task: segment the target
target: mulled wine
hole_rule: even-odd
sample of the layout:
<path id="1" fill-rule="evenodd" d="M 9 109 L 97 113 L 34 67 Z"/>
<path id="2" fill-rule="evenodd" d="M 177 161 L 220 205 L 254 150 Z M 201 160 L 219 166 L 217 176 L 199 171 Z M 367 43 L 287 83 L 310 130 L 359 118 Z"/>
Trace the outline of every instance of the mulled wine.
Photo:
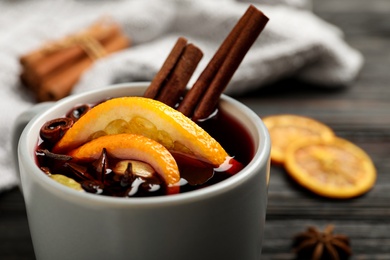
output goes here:
<path id="1" fill-rule="evenodd" d="M 42 126 L 40 140 L 36 150 L 36 156 L 37 164 L 44 173 L 50 176 L 60 176 L 70 187 L 69 183 L 75 181 L 78 188 L 83 191 L 96 194 L 118 197 L 140 197 L 161 196 L 169 193 L 163 179 L 149 164 L 129 158 L 125 160 L 116 158 L 104 149 L 98 159 L 74 161 L 72 157 L 66 154 L 53 153 L 53 148 L 56 143 L 71 126 L 90 109 L 91 105 L 86 104 L 72 109 L 62 118 L 55 119 Z M 206 187 L 222 181 L 235 174 L 251 161 L 254 154 L 254 145 L 248 133 L 237 121 L 222 110 L 218 110 L 215 116 L 197 123 L 202 128 L 221 144 L 229 155 L 233 157 L 232 166 L 227 169 L 221 169 L 197 159 L 179 153 L 171 152 L 176 162 L 180 172 L 180 193 L 187 192 Z M 56 128 L 55 134 L 50 133 Z M 47 131 L 42 131 L 45 127 Z"/>

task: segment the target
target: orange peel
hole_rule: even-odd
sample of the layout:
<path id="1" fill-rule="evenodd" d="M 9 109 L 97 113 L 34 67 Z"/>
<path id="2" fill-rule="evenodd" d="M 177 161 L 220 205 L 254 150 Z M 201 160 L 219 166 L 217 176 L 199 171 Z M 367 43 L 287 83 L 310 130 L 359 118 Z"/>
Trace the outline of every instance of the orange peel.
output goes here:
<path id="1" fill-rule="evenodd" d="M 144 162 L 152 166 L 160 175 L 164 180 L 168 186 L 175 186 L 180 180 L 180 175 L 178 167 L 175 160 L 172 155 L 164 146 L 157 142 L 144 136 L 131 134 L 118 134 L 114 135 L 108 135 L 97 138 L 69 152 L 69 155 L 72 156 L 73 160 L 90 161 L 98 159 L 104 147 L 109 155 L 118 159 L 132 159 Z"/>
<path id="2" fill-rule="evenodd" d="M 215 166 L 221 165 L 226 159 L 228 155 L 221 145 L 205 131 L 194 122 L 180 112 L 168 106 L 163 103 L 152 99 L 141 97 L 122 97 L 108 100 L 94 107 L 78 120 L 74 124 L 54 147 L 53 151 L 57 153 L 65 153 L 98 137 L 108 135 L 126 133 L 137 134 L 145 136 L 156 141 L 165 146 L 168 150 L 179 153 L 202 160 Z"/>
<path id="3" fill-rule="evenodd" d="M 271 148 L 271 161 L 274 163 L 283 163 L 285 160 L 285 153 L 289 144 L 299 139 L 316 138 L 321 138 L 327 140 L 332 139 L 335 135 L 332 129 L 317 120 L 307 117 L 298 115 L 286 114 L 282 114 L 276 115 L 267 116 L 262 119 L 270 134 L 272 147 Z"/>
<path id="4" fill-rule="evenodd" d="M 286 151 L 285 161 L 284 165 L 289 175 L 302 186 L 319 195 L 331 198 L 345 199 L 355 197 L 364 194 L 372 188 L 376 179 L 376 170 L 370 157 L 360 148 L 354 144 L 342 138 L 335 137 L 327 140 L 318 138 L 307 140 L 299 140 L 289 145 Z"/>

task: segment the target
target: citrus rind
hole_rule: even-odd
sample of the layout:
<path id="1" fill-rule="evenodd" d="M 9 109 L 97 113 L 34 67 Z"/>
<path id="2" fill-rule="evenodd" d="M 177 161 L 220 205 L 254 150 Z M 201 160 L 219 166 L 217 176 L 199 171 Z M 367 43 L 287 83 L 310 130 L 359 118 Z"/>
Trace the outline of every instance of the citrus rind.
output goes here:
<path id="1" fill-rule="evenodd" d="M 373 187 L 376 179 L 376 170 L 370 157 L 360 148 L 354 144 L 342 138 L 335 137 L 328 140 L 321 139 L 299 140 L 289 145 L 286 152 L 285 164 L 285 168 L 289 175 L 294 179 L 302 186 L 319 195 L 331 198 L 343 199 L 356 197 L 365 193 Z"/>
<path id="2" fill-rule="evenodd" d="M 324 124 L 314 119 L 305 116 L 286 114 L 281 114 L 279 115 L 274 115 L 265 117 L 262 119 L 270 134 L 272 147 L 271 148 L 271 160 L 273 163 L 282 164 L 285 159 L 285 152 L 289 144 L 301 138 L 321 138 L 327 140 L 332 139 L 335 135 L 332 129 Z"/>
<path id="3" fill-rule="evenodd" d="M 105 148 L 108 154 L 113 157 L 119 159 L 131 159 L 144 162 L 152 166 L 160 175 L 163 178 L 167 185 L 176 185 L 180 180 L 180 175 L 178 167 L 175 160 L 172 155 L 164 146 L 157 142 L 144 136 L 131 134 L 118 134 L 114 135 L 106 135 L 92 140 L 69 152 L 69 155 L 76 161 L 92 161 L 98 159 L 102 152 L 103 148 Z"/>
<path id="4" fill-rule="evenodd" d="M 212 164 L 218 166 L 224 162 L 228 156 L 226 152 L 219 143 L 193 121 L 178 111 L 156 100 L 140 97 L 122 97 L 108 100 L 96 106 L 90 110 L 82 117 L 68 130 L 60 141 L 55 146 L 53 150 L 58 153 L 64 153 L 76 148 L 91 140 L 105 135 L 127 133 L 143 135 L 160 143 L 171 151 L 184 154 Z"/>

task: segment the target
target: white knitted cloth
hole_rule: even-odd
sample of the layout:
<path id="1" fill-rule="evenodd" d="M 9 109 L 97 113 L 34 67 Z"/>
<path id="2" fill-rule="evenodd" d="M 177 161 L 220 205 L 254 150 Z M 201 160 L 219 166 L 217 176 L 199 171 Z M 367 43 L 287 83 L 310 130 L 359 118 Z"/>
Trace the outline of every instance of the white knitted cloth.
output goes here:
<path id="1" fill-rule="evenodd" d="M 190 83 L 194 81 L 238 19 L 242 16 L 250 3 L 255 5 L 269 17 L 270 21 L 243 61 L 225 92 L 232 95 L 255 89 L 289 75 L 310 82 L 332 87 L 347 85 L 355 78 L 362 65 L 363 57 L 344 42 L 342 32 L 337 28 L 316 17 L 310 10 L 309 0 L 261 0 L 245 1 L 223 0 L 106 0 L 56 0 L 25 0 L 23 1 L 0 1 L 0 107 L 1 115 L 0 136 L 0 191 L 13 187 L 18 184 L 13 164 L 11 141 L 11 128 L 17 116 L 33 105 L 33 100 L 20 84 L 19 77 L 21 68 L 17 59 L 22 55 L 40 46 L 47 41 L 57 39 L 86 27 L 100 17 L 108 15 L 122 25 L 126 34 L 133 39 L 133 47 L 100 60 L 85 74 L 73 91 L 80 92 L 91 89 L 104 87 L 113 83 L 151 80 L 160 67 L 179 36 L 184 36 L 204 51 L 204 56 Z"/>

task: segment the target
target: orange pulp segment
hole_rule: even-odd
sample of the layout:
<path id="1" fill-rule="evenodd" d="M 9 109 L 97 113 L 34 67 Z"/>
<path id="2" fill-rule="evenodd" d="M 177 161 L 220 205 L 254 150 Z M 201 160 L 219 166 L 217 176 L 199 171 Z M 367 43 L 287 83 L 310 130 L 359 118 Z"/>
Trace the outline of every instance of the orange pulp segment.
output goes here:
<path id="1" fill-rule="evenodd" d="M 168 150 L 196 158 L 218 167 L 229 156 L 219 143 L 193 121 L 178 111 L 161 102 L 155 100 L 142 97 L 122 97 L 109 100 L 98 105 L 93 108 L 77 121 L 74 124 L 54 147 L 53 151 L 59 153 L 63 153 L 71 150 L 89 141 L 101 136 L 115 134 L 126 133 L 139 134 L 145 136 L 158 142 L 165 146 Z"/>
<path id="2" fill-rule="evenodd" d="M 344 139 L 336 138 L 326 140 L 322 139 L 310 140 L 300 140 L 289 145 L 285 157 L 285 167 L 288 173 L 300 184 L 315 193 L 327 197 L 344 199 L 358 196 L 368 191 L 374 185 L 376 178 L 376 171 L 372 161 L 368 155 L 361 149 L 352 143 Z"/>
<path id="3" fill-rule="evenodd" d="M 117 134 L 115 135 L 108 135 L 97 138 L 69 152 L 69 155 L 75 160 L 89 161 L 98 159 L 104 147 L 109 155 L 119 159 L 132 159 L 144 162 L 152 166 L 160 175 L 169 187 L 178 183 L 180 179 L 180 175 L 178 167 L 175 160 L 169 151 L 161 144 L 144 136 L 131 134 Z"/>
<path id="4" fill-rule="evenodd" d="M 298 139 L 303 138 L 320 138 L 328 140 L 334 138 L 334 132 L 329 127 L 322 123 L 316 120 L 307 117 L 296 115 L 284 114 L 279 115 L 275 115 L 264 117 L 263 120 L 264 123 L 267 127 L 270 134 L 272 147 L 271 148 L 271 158 L 272 162 L 277 163 L 283 163 L 285 159 L 285 152 L 289 144 Z"/>

